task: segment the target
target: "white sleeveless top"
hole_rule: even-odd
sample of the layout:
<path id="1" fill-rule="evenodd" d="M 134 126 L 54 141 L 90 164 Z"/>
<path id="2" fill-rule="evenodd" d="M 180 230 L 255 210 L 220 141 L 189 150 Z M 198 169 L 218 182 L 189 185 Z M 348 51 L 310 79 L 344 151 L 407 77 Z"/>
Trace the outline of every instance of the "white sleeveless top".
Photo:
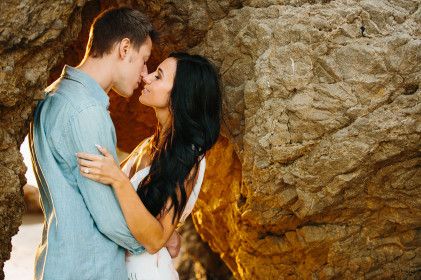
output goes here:
<path id="1" fill-rule="evenodd" d="M 129 280 L 135 279 L 140 280 L 178 280 L 178 274 L 175 269 L 171 258 L 165 246 L 157 253 L 152 255 L 147 252 L 134 256 L 127 251 L 126 252 L 126 265 Z M 197 181 L 190 195 L 180 219 L 178 226 L 183 223 L 191 212 L 198 197 L 203 180 L 206 166 L 206 160 L 204 156 L 199 164 L 198 176 Z M 136 158 L 142 151 L 146 144 L 151 141 L 152 137 L 144 141 L 141 146 L 129 159 L 121 170 L 129 177 L 131 169 Z M 148 166 L 136 172 L 130 180 L 134 188 L 137 189 L 141 181 L 149 174 L 150 166 Z"/>

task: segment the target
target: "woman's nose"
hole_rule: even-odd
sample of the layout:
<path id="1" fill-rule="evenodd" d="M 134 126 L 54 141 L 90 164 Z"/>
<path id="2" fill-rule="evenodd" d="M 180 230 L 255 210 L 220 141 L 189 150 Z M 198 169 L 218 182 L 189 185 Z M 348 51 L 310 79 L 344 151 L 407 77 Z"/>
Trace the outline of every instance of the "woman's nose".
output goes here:
<path id="1" fill-rule="evenodd" d="M 152 74 L 153 73 L 142 76 L 142 80 L 147 84 L 150 84 L 152 80 Z"/>
<path id="2" fill-rule="evenodd" d="M 156 74 L 157 76 L 156 72 L 151 72 L 153 73 L 149 73 L 148 75 L 143 76 L 143 81 L 148 84 L 152 83 L 152 82 L 155 78 Z"/>

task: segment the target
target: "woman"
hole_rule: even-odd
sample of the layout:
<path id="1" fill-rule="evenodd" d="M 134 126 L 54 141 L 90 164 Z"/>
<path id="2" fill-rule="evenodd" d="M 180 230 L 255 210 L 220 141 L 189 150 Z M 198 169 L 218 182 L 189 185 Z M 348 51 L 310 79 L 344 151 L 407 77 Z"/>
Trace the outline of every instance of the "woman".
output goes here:
<path id="1" fill-rule="evenodd" d="M 173 53 L 159 65 L 157 70 L 144 78 L 145 86 L 139 99 L 142 103 L 155 109 L 158 122 L 156 133 L 141 143 L 122 164 L 122 171 L 107 149 L 97 146 L 104 156 L 78 153 L 79 168 L 83 176 L 113 187 L 118 199 L 128 226 L 134 236 L 148 251 L 137 256 L 127 256 L 126 261 L 129 279 L 179 279 L 173 266 L 170 255 L 164 245 L 180 222 L 182 223 L 190 213 L 197 198 L 203 178 L 206 164 L 205 155 L 218 139 L 220 128 L 221 91 L 217 74 L 211 64 L 205 59 L 199 56 L 182 53 Z"/>

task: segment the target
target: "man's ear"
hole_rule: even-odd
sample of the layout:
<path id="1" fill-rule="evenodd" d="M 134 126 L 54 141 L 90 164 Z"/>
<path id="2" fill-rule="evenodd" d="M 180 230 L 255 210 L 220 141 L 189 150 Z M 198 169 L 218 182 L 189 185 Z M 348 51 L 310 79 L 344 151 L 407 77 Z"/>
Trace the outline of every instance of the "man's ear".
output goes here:
<path id="1" fill-rule="evenodd" d="M 131 44 L 130 39 L 126 38 L 124 38 L 124 39 L 120 41 L 118 49 L 119 53 L 119 57 L 124 60 L 127 56 L 128 55 Z"/>

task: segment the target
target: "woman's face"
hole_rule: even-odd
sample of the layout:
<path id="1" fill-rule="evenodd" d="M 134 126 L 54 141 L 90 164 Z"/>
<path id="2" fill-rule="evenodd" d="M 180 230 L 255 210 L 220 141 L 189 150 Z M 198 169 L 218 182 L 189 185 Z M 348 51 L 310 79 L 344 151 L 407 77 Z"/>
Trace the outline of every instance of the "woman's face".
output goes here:
<path id="1" fill-rule="evenodd" d="M 174 79 L 176 73 L 177 61 L 176 59 L 171 57 L 164 60 L 158 67 L 156 71 L 149 74 L 143 78 L 145 85 L 141 95 L 139 98 L 140 102 L 148 106 L 156 108 L 168 108 L 170 94 L 173 87 Z"/>

